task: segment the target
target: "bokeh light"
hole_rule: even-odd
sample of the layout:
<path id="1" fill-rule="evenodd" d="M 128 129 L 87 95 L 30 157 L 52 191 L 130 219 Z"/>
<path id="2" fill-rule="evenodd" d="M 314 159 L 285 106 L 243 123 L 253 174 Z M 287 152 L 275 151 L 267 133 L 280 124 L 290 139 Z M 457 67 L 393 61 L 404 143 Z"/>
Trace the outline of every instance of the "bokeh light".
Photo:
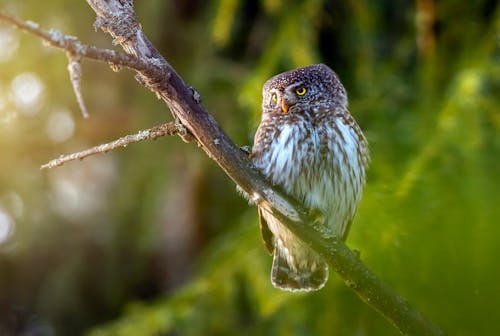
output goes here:
<path id="1" fill-rule="evenodd" d="M 5 107 L 6 104 L 5 99 L 1 94 L 0 97 L 0 112 L 2 112 Z M 2 87 L 0 83 L 0 92 L 2 91 Z"/>
<path id="2" fill-rule="evenodd" d="M 40 78 L 35 73 L 26 72 L 18 75 L 11 81 L 11 88 L 12 100 L 15 106 L 25 115 L 32 115 L 36 113 L 40 110 L 43 97 L 44 85 Z"/>
<path id="3" fill-rule="evenodd" d="M 12 218 L 5 210 L 0 207 L 0 244 L 2 244 L 6 242 L 11 235 L 14 229 L 14 222 Z"/>
<path id="4" fill-rule="evenodd" d="M 64 167 L 54 170 L 50 177 L 51 190 L 50 197 L 50 204 L 55 213 L 73 222 L 85 222 L 88 217 L 94 215 L 105 208 L 109 199 L 108 191 L 114 182 L 116 174 L 116 168 L 111 156 L 105 155 L 100 157 L 87 159 L 75 165 Z"/>
<path id="5" fill-rule="evenodd" d="M 17 50 L 19 46 L 19 39 L 17 34 L 13 31 L 9 29 L 4 28 L 0 28 L 0 63 L 9 61 Z"/>
<path id="6" fill-rule="evenodd" d="M 74 119 L 71 113 L 65 108 L 62 108 L 55 111 L 50 115 L 46 125 L 46 133 L 51 140 L 56 143 L 60 143 L 65 141 L 69 139 L 74 133 L 75 125 Z"/>
<path id="7" fill-rule="evenodd" d="M 16 219 L 20 218 L 23 216 L 25 208 L 24 202 L 20 195 L 17 192 L 11 191 L 9 192 L 8 192 L 1 198 L 1 202 L 9 212 L 15 220 Z"/>

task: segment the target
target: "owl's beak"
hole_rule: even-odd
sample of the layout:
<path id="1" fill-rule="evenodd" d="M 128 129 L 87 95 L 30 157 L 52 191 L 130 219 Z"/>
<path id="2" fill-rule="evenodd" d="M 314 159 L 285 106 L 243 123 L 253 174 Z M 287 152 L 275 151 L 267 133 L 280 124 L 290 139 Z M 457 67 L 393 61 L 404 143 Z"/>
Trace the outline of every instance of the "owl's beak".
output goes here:
<path id="1" fill-rule="evenodd" d="M 289 105 L 288 101 L 286 99 L 282 98 L 281 105 L 282 111 L 285 113 L 287 113 L 289 109 L 290 106 Z"/>

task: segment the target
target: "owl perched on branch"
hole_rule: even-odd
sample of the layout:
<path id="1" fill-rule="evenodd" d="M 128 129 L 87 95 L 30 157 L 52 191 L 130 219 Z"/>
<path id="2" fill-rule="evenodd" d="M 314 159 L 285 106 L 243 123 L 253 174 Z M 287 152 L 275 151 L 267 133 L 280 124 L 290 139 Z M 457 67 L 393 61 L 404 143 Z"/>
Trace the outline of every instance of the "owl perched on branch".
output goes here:
<path id="1" fill-rule="evenodd" d="M 320 223 L 332 234 L 345 239 L 362 194 L 369 157 L 367 141 L 355 120 L 348 112 L 346 91 L 334 71 L 324 64 L 317 64 L 278 74 L 267 81 L 263 88 L 262 119 L 255 136 L 251 157 L 254 164 L 273 184 L 278 186 L 314 212 L 321 213 Z M 274 254 L 271 278 L 274 286 L 284 290 L 295 291 L 309 291 L 321 289 L 328 279 L 328 266 L 324 260 L 263 208 L 259 208 L 259 215 L 263 237 L 269 251 Z"/>

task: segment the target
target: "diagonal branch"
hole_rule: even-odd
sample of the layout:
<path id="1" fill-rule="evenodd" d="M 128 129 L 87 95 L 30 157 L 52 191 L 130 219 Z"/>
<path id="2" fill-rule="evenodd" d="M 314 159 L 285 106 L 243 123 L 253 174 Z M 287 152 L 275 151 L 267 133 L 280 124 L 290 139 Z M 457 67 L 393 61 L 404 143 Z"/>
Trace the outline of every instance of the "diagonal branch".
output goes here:
<path id="1" fill-rule="evenodd" d="M 254 167 L 250 161 L 233 143 L 202 105 L 193 96 L 193 92 L 147 39 L 137 22 L 132 0 L 86 0 L 98 15 L 98 21 L 104 31 L 110 34 L 129 53 L 148 59 L 154 59 L 164 73 L 163 76 L 141 72 L 145 85 L 164 100 L 176 117 L 185 125 L 208 155 L 260 206 L 268 209 L 293 232 L 323 256 L 333 268 L 360 297 L 383 315 L 404 334 L 417 335 L 443 335 L 442 331 L 383 282 L 361 262 L 356 253 L 352 251 L 337 237 L 330 237 L 321 230 L 308 215 L 306 209 L 300 204 L 270 185 Z"/>
<path id="2" fill-rule="evenodd" d="M 382 281 L 362 263 L 357 254 L 351 250 L 338 238 L 322 231 L 310 216 L 304 206 L 269 184 L 238 147 L 237 148 L 213 118 L 200 103 L 199 94 L 187 85 L 155 48 L 142 31 L 134 11 L 132 0 L 86 0 L 98 16 L 95 25 L 111 35 L 116 43 L 120 44 L 129 55 L 112 51 L 103 54 L 103 61 L 124 65 L 136 70 L 141 83 L 152 91 L 165 102 L 175 116 L 196 139 L 207 155 L 213 159 L 229 177 L 245 191 L 255 203 L 271 212 L 294 233 L 324 257 L 350 288 L 356 292 L 358 296 L 380 313 L 405 335 L 444 335 L 442 331 Z M 95 52 L 89 52 L 93 47 L 86 47 L 87 53 L 76 52 L 73 39 L 60 41 L 45 35 L 40 37 L 50 40 L 52 44 L 86 57 L 100 59 Z M 29 23 L 26 28 L 0 13 L 0 19 L 8 20 L 24 29 L 31 31 Z M 124 63 L 119 63 L 116 58 L 124 59 Z"/>

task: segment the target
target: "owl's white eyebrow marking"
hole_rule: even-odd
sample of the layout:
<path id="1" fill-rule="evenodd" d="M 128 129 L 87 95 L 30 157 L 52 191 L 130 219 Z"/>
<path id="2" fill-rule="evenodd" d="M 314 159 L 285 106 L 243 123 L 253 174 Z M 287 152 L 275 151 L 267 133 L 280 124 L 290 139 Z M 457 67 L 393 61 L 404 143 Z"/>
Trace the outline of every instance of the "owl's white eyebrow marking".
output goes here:
<path id="1" fill-rule="evenodd" d="M 297 81 L 299 82 L 294 82 L 293 84 L 289 85 L 285 88 L 285 92 L 290 92 L 294 91 L 294 89 L 304 84 L 302 81 Z"/>

